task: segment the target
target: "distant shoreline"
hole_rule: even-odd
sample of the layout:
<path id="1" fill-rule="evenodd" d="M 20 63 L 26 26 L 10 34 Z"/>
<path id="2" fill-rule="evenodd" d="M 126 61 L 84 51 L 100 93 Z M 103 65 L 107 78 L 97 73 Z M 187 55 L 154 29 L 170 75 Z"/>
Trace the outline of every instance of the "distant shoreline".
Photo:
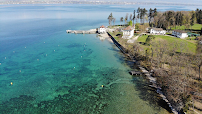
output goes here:
<path id="1" fill-rule="evenodd" d="M 188 6 L 201 6 L 202 4 L 190 3 L 192 4 L 188 3 L 180 3 L 164 2 L 118 2 L 102 1 L 82 1 L 72 0 L 70 1 L 20 1 L 22 2 L 12 1 L 0 2 L 0 5 L 18 4 L 81 4 L 96 5 L 173 5 Z"/>

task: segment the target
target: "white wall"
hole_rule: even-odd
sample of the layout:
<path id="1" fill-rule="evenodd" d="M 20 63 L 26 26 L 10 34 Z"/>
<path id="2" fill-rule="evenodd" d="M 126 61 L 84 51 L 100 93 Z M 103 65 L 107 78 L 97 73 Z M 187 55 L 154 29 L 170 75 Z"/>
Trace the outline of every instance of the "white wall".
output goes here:
<path id="1" fill-rule="evenodd" d="M 105 33 L 106 32 L 106 28 L 98 28 L 98 33 Z"/>
<path id="2" fill-rule="evenodd" d="M 127 31 L 123 30 L 123 37 L 122 38 L 128 39 L 133 37 L 134 35 L 134 29 L 130 31 Z"/>
<path id="3" fill-rule="evenodd" d="M 166 33 L 166 31 L 165 30 L 159 31 L 157 31 L 153 29 L 151 29 L 150 32 L 152 34 L 161 34 L 165 35 Z"/>
<path id="4" fill-rule="evenodd" d="M 184 38 L 188 37 L 187 33 L 181 33 L 173 31 L 172 34 L 172 35 L 177 37 L 180 38 L 184 39 Z"/>

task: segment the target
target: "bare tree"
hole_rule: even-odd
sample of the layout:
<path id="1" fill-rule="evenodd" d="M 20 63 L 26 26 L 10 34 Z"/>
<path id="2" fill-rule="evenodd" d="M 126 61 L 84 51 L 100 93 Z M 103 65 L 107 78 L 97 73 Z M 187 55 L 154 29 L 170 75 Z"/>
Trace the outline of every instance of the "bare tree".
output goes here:
<path id="1" fill-rule="evenodd" d="M 202 54 L 197 54 L 195 57 L 195 61 L 197 68 L 198 66 L 199 79 L 200 81 L 200 71 L 202 64 Z"/>
<path id="2" fill-rule="evenodd" d="M 115 25 L 116 18 L 113 18 L 113 25 Z"/>
<path id="3" fill-rule="evenodd" d="M 111 26 L 111 21 L 113 20 L 113 16 L 112 13 L 108 16 L 109 26 Z"/>
<path id="4" fill-rule="evenodd" d="M 125 17 L 125 24 L 127 24 L 128 18 L 128 12 Z"/>
<path id="5" fill-rule="evenodd" d="M 133 18 L 133 15 L 131 13 L 130 15 L 130 20 L 134 19 Z"/>

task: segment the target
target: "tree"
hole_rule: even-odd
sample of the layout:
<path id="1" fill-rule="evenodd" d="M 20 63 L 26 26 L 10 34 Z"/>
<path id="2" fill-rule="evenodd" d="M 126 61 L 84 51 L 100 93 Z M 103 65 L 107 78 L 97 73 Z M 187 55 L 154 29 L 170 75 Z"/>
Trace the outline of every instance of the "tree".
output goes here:
<path id="1" fill-rule="evenodd" d="M 146 40 L 145 43 L 149 45 L 150 45 L 151 40 L 155 39 L 155 36 L 151 35 L 149 35 Z"/>
<path id="2" fill-rule="evenodd" d="M 190 20 L 191 30 L 193 25 L 194 25 L 195 21 L 195 12 L 193 10 L 191 13 L 191 18 Z"/>
<path id="3" fill-rule="evenodd" d="M 197 23 L 202 24 L 202 10 L 200 9 L 199 11 L 198 7 L 195 12 L 196 12 L 196 17 Z"/>
<path id="4" fill-rule="evenodd" d="M 140 20 L 141 23 L 144 24 L 145 18 L 147 14 L 147 10 L 145 8 L 141 8 L 139 7 L 137 11 L 138 15 L 137 15 Z"/>
<path id="5" fill-rule="evenodd" d="M 140 19 L 140 7 L 138 7 L 137 12 L 137 20 Z"/>
<path id="6" fill-rule="evenodd" d="M 115 25 L 116 18 L 113 18 L 113 25 Z"/>
<path id="7" fill-rule="evenodd" d="M 131 13 L 130 15 L 130 20 L 132 20 L 132 16 L 133 17 Z"/>
<path id="8" fill-rule="evenodd" d="M 139 24 L 137 22 L 135 25 L 135 29 L 138 30 L 139 30 Z"/>
<path id="9" fill-rule="evenodd" d="M 163 14 L 165 16 L 166 22 L 168 24 L 168 28 L 172 23 L 172 19 L 174 16 L 174 11 L 168 11 Z"/>
<path id="10" fill-rule="evenodd" d="M 139 14 L 138 14 L 136 20 L 136 24 L 140 18 Z"/>
<path id="11" fill-rule="evenodd" d="M 176 12 L 175 21 L 176 19 L 176 25 L 178 25 L 182 26 L 183 24 L 183 19 L 184 21 L 183 15 L 184 15 L 181 11 L 177 11 L 179 12 Z"/>
<path id="12" fill-rule="evenodd" d="M 198 66 L 199 72 L 199 81 L 200 79 L 200 71 L 202 64 L 202 54 L 197 54 L 195 57 L 195 61 L 197 68 Z"/>
<path id="13" fill-rule="evenodd" d="M 120 20 L 120 22 L 123 22 L 123 17 L 121 17 Z"/>
<path id="14" fill-rule="evenodd" d="M 149 16 L 149 24 L 150 28 L 152 25 L 151 24 L 151 20 L 153 16 L 153 11 L 150 7 L 148 18 Z"/>
<path id="15" fill-rule="evenodd" d="M 125 23 L 127 23 L 128 19 L 128 12 L 125 17 Z"/>
<path id="16" fill-rule="evenodd" d="M 132 17 L 133 21 L 133 27 L 134 25 L 134 21 L 136 17 L 135 14 L 135 9 L 133 13 L 133 19 Z"/>
<path id="17" fill-rule="evenodd" d="M 108 17 L 109 22 L 109 26 L 111 26 L 111 22 L 113 19 L 113 17 L 112 12 Z"/>
<path id="18" fill-rule="evenodd" d="M 157 16 L 157 10 L 158 9 L 154 8 L 153 13 L 153 17 Z"/>
<path id="19" fill-rule="evenodd" d="M 146 16 L 148 11 L 144 8 L 142 11 L 143 13 L 143 25 L 145 22 Z"/>
<path id="20" fill-rule="evenodd" d="M 191 20 L 190 12 L 186 11 L 181 12 L 183 13 L 183 26 L 184 24 L 186 29 L 187 27 L 187 30 L 190 26 L 190 18 Z"/>
<path id="21" fill-rule="evenodd" d="M 157 9 L 155 7 L 154 10 L 150 8 L 148 16 L 149 20 L 148 18 L 149 22 L 149 26 L 152 27 L 153 27 L 154 23 L 154 19 L 157 15 Z M 152 24 L 152 22 L 153 22 L 153 23 Z"/>
<path id="22" fill-rule="evenodd" d="M 198 42 L 196 50 L 195 62 L 199 70 L 199 80 L 200 78 L 200 71 L 202 64 L 202 45 Z"/>
<path id="23" fill-rule="evenodd" d="M 131 20 L 128 22 L 129 27 L 130 26 L 134 25 L 133 24 Z"/>

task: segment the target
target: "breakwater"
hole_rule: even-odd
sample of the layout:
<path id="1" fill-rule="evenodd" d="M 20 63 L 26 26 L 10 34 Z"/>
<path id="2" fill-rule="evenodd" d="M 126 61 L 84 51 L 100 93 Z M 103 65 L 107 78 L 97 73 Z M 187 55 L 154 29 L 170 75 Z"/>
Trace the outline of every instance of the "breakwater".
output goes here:
<path id="1" fill-rule="evenodd" d="M 109 35 L 108 31 L 107 33 L 114 43 L 125 55 L 126 53 L 126 49 L 113 38 L 113 35 L 112 37 L 110 33 Z"/>

